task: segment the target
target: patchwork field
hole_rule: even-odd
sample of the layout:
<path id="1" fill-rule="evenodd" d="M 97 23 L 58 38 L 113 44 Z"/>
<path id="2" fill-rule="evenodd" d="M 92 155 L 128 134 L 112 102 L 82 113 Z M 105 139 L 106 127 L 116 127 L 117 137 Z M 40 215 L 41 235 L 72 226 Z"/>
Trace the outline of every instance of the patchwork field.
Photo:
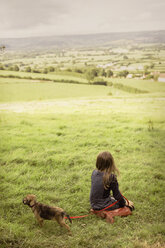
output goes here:
<path id="1" fill-rule="evenodd" d="M 165 228 L 164 201 L 165 172 L 164 165 L 165 135 L 164 100 L 165 84 L 156 82 L 120 80 L 116 83 L 147 91 L 147 93 L 132 93 L 113 86 L 100 86 L 49 82 L 37 79 L 1 78 L 0 83 L 0 176 L 0 247 L 8 247 L 15 248 L 25 247 L 46 248 L 50 247 L 77 248 L 85 247 L 92 248 L 115 248 L 165 247 L 164 232 Z M 90 209 L 89 199 L 91 174 L 94 168 L 97 154 L 104 150 L 110 151 L 113 155 L 120 172 L 119 182 L 121 192 L 136 205 L 132 216 L 124 218 L 116 217 L 114 225 L 108 224 L 95 216 L 91 216 L 81 219 L 74 220 L 71 226 L 72 236 L 68 235 L 67 231 L 59 227 L 57 223 L 46 221 L 42 229 L 36 223 L 31 209 L 22 204 L 23 197 L 29 193 L 37 194 L 38 201 L 48 204 L 60 206 L 65 209 L 70 216 L 74 216 L 88 213 Z"/>

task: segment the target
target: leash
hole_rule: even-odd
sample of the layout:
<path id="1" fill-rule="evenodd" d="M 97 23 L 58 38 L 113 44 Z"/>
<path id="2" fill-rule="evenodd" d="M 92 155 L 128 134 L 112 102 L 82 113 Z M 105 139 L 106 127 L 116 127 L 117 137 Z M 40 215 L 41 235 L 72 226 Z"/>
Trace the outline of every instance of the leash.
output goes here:
<path id="1" fill-rule="evenodd" d="M 95 212 L 100 212 L 105 210 L 113 206 L 118 203 L 121 199 L 121 198 L 117 201 L 116 201 L 103 209 L 99 210 L 95 210 Z M 88 216 L 91 214 L 85 214 L 87 215 L 74 216 L 70 217 L 70 219 L 74 219 L 83 218 Z M 127 202 L 128 203 L 129 202 L 127 198 L 121 194 L 123 197 Z M 65 217 L 63 218 L 67 219 L 69 218 Z"/>
<path id="2" fill-rule="evenodd" d="M 70 217 L 70 219 L 72 219 L 83 218 L 89 216 L 91 214 L 86 214 L 88 215 L 75 216 Z M 63 218 L 67 219 L 69 218 L 65 217 Z"/>

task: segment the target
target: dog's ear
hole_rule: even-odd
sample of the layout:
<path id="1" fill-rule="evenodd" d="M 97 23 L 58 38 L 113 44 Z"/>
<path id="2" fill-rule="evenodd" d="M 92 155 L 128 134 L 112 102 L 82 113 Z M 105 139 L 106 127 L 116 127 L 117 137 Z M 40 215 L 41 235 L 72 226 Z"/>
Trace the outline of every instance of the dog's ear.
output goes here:
<path id="1" fill-rule="evenodd" d="M 32 199 L 36 201 L 36 196 L 34 194 L 30 194 L 31 199 Z"/>
<path id="2" fill-rule="evenodd" d="M 31 206 L 35 204 L 36 202 L 36 196 L 32 194 L 28 194 L 30 195 L 27 195 L 27 199 L 29 203 Z"/>

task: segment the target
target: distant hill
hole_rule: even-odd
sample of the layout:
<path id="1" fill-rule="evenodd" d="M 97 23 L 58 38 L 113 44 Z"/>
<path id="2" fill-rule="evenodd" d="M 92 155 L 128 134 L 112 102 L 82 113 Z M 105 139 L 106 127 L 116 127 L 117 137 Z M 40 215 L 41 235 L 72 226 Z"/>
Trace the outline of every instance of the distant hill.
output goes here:
<path id="1" fill-rule="evenodd" d="M 165 29 L 160 31 L 153 31 L 131 32 L 110 33 L 100 34 L 78 35 L 56 36 L 35 37 L 23 38 L 0 38 L 0 45 L 4 45 L 10 50 L 24 50 L 43 49 L 60 48 L 58 49 L 71 48 L 89 47 L 106 46 L 113 45 L 117 42 L 118 43 L 130 42 L 139 43 L 165 43 Z"/>

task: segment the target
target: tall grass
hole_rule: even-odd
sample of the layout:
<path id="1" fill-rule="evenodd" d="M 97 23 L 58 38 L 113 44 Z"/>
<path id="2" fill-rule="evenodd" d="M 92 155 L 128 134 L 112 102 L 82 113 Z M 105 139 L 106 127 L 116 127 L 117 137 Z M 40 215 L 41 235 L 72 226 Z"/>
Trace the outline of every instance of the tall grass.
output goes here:
<path id="1" fill-rule="evenodd" d="M 26 248 L 31 247 L 65 247 L 69 248 L 76 247 L 100 248 L 105 247 L 127 248 L 142 247 L 164 247 L 165 243 L 164 236 L 164 164 L 164 142 L 165 138 L 164 125 L 164 118 L 161 114 L 164 106 L 163 102 L 152 99 L 149 101 L 144 98 L 140 101 L 136 99 L 121 99 L 101 101 L 96 99 L 93 101 L 87 101 L 80 105 L 74 102 L 70 102 L 70 110 L 62 105 L 56 106 L 44 113 L 35 112 L 35 114 L 26 111 L 19 114 L 11 112 L 2 112 L 0 119 L 0 131 L 1 135 L 0 146 L 0 203 L 0 246 L 13 248 L 22 247 Z M 67 232 L 54 222 L 46 221 L 42 229 L 36 224 L 32 210 L 22 204 L 22 198 L 29 193 L 37 194 L 38 201 L 61 207 L 72 216 L 88 213 L 90 207 L 89 200 L 91 173 L 94 168 L 97 154 L 104 150 L 109 150 L 113 155 L 121 174 L 119 178 L 120 190 L 126 197 L 134 202 L 135 208 L 133 215 L 126 218 L 116 217 L 114 225 L 109 224 L 93 215 L 83 219 L 74 220 L 71 228 L 73 235 L 68 237 Z M 151 120 L 153 129 L 148 126 Z"/>

